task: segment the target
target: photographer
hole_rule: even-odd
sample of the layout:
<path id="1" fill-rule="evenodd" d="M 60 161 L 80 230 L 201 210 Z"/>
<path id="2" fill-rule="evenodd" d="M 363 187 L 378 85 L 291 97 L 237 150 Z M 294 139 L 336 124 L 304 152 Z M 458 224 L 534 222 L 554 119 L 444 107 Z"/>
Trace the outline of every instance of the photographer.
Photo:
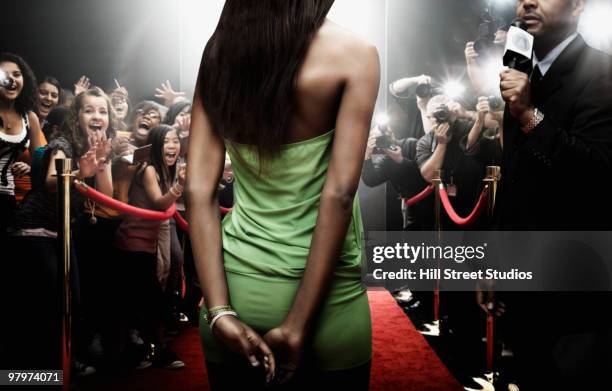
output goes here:
<path id="1" fill-rule="evenodd" d="M 389 86 L 389 91 L 391 95 L 407 117 L 406 123 L 407 127 L 405 134 L 409 137 L 419 138 L 431 129 L 431 125 L 426 117 L 426 107 L 430 97 L 433 96 L 432 78 L 427 75 L 421 75 L 419 76 L 399 79 L 393 82 Z"/>
<path id="2" fill-rule="evenodd" d="M 374 187 L 389 181 L 399 195 L 403 198 L 410 198 L 425 188 L 427 184 L 422 177 L 416 161 L 416 138 L 407 138 L 398 141 L 386 125 L 377 125 L 371 130 L 367 145 L 364 166 L 362 172 L 362 180 L 367 186 Z M 427 205 L 426 199 L 422 205 L 415 205 L 409 208 L 402 203 L 403 229 L 419 230 L 432 228 L 432 205 Z"/>
<path id="3" fill-rule="evenodd" d="M 477 114 L 473 116 L 456 102 L 443 95 L 439 95 L 430 99 L 427 107 L 426 116 L 433 125 L 432 131 L 423 136 L 417 143 L 417 160 L 422 176 L 426 181 L 431 182 L 435 179 L 436 171 L 442 169 L 442 181 L 446 186 L 448 194 L 452 199 L 455 210 L 461 215 L 468 215 L 474 207 L 482 189 L 482 183 L 486 170 L 486 165 L 496 160 L 482 134 L 495 134 L 492 130 L 485 128 L 485 118 L 490 109 L 486 98 L 479 101 Z M 446 229 L 454 227 L 446 218 L 443 222 Z"/>

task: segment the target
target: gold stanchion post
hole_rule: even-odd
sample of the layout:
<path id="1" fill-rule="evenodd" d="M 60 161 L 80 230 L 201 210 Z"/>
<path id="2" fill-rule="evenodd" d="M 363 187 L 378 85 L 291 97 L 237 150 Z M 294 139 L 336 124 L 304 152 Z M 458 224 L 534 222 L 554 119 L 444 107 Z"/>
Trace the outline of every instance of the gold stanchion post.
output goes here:
<path id="1" fill-rule="evenodd" d="M 59 297 L 60 302 L 58 310 L 62 313 L 62 331 L 61 345 L 63 380 L 63 390 L 67 391 L 70 390 L 71 370 L 71 295 L 70 262 L 71 252 L 70 217 L 71 163 L 71 159 L 55 159 L 55 165 L 57 177 L 58 201 L 58 234 L 59 248 L 58 277 L 61 293 Z"/>

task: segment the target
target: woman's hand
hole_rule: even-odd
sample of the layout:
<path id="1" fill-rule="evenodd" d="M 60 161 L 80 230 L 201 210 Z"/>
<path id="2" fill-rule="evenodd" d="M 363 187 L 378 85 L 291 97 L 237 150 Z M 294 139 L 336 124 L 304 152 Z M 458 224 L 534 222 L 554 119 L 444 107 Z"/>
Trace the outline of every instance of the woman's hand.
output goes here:
<path id="1" fill-rule="evenodd" d="M 181 137 L 188 137 L 189 135 L 191 124 L 191 116 L 189 115 L 184 115 L 182 116 L 178 116 L 176 119 L 176 127 L 180 138 Z"/>
<path id="2" fill-rule="evenodd" d="M 128 92 L 126 88 L 120 85 L 117 79 L 114 79 L 115 84 L 116 88 L 110 93 L 112 99 L 114 97 L 122 99 L 127 99 L 128 97 Z"/>
<path id="3" fill-rule="evenodd" d="M 95 175 L 98 171 L 98 163 L 96 157 L 96 147 L 91 147 L 88 151 L 79 158 L 79 171 L 77 177 L 81 180 Z"/>
<path id="4" fill-rule="evenodd" d="M 290 379 L 295 373 L 301 363 L 304 341 L 303 337 L 296 333 L 294 333 L 282 326 L 270 330 L 263 337 L 278 359 L 278 368 L 277 375 L 278 383 L 282 384 Z"/>
<path id="5" fill-rule="evenodd" d="M 105 132 L 97 132 L 97 133 L 89 137 L 89 144 L 91 148 L 95 150 L 96 162 L 100 171 L 105 169 L 112 146 L 112 139 L 107 139 Z"/>
<path id="6" fill-rule="evenodd" d="M 85 91 L 89 89 L 91 85 L 89 78 L 85 76 L 81 76 L 79 80 L 74 85 L 74 92 L 75 96 L 79 95 L 80 93 Z"/>
<path id="7" fill-rule="evenodd" d="M 134 153 L 137 147 L 130 143 L 129 139 L 122 137 L 116 137 L 112 140 L 111 147 L 113 152 L 115 156 L 120 157 L 126 156 Z"/>
<path id="8" fill-rule="evenodd" d="M 217 320 L 212 331 L 213 335 L 228 348 L 232 351 L 247 358 L 247 359 L 253 367 L 258 367 L 263 364 L 266 374 L 266 379 L 268 382 L 274 379 L 276 366 L 274 356 L 268 345 L 254 330 L 234 316 L 226 315 Z"/>
<path id="9" fill-rule="evenodd" d="M 185 163 L 179 163 L 177 169 L 177 177 L 179 185 L 183 186 L 185 185 L 186 171 L 187 164 Z"/>
<path id="10" fill-rule="evenodd" d="M 21 177 L 30 174 L 31 168 L 27 163 L 23 162 L 16 162 L 11 165 L 11 171 L 14 177 Z"/>
<path id="11" fill-rule="evenodd" d="M 168 79 L 167 81 L 161 83 L 161 88 L 156 88 L 156 92 L 155 97 L 164 99 L 164 106 L 169 107 L 176 102 L 177 99 L 185 96 L 185 92 L 180 92 L 174 91 Z"/>

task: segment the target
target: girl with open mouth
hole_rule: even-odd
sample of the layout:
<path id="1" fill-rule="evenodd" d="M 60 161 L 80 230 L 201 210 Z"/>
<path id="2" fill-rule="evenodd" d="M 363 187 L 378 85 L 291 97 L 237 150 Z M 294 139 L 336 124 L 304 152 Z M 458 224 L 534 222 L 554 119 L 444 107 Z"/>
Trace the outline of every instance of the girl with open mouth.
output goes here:
<path id="1" fill-rule="evenodd" d="M 133 323 L 128 325 L 137 327 L 146 343 L 154 345 L 150 361 L 144 360 L 138 364 L 140 368 L 152 365 L 169 369 L 182 369 L 185 365 L 165 343 L 162 331 L 162 321 L 164 302 L 162 284 L 163 276 L 158 273 L 158 251 L 170 251 L 170 226 L 168 220 L 162 222 L 147 220 L 127 214 L 118 229 L 115 242 L 118 252 L 118 256 L 125 274 L 123 279 L 126 283 L 122 289 L 127 297 L 134 298 L 123 313 L 131 314 Z M 167 125 L 160 125 L 153 128 L 148 135 L 147 144 L 151 144 L 151 151 L 149 159 L 140 165 L 130 188 L 129 195 L 129 204 L 141 208 L 152 210 L 166 210 L 182 195 L 186 168 L 185 164 L 178 165 L 177 160 L 180 153 L 180 143 L 176 130 Z M 145 319 L 138 323 L 137 319 Z"/>
<path id="2" fill-rule="evenodd" d="M 47 116 L 59 103 L 61 87 L 57 79 L 48 76 L 44 78 L 42 82 L 38 85 L 37 94 L 37 101 L 36 112 L 38 116 L 41 127 L 43 127 Z"/>
<path id="3" fill-rule="evenodd" d="M 39 158 L 41 164 L 36 164 L 32 172 L 32 189 L 17 209 L 11 229 L 11 246 L 20 253 L 19 262 L 12 262 L 6 274 L 12 278 L 7 283 L 11 290 L 19 289 L 20 281 L 28 281 L 28 288 L 21 294 L 14 296 L 11 305 L 22 315 L 16 324 L 10 324 L 11 332 L 6 334 L 16 341 L 17 346 L 11 347 L 8 355 L 21 368 L 33 368 L 40 369 L 61 367 L 59 345 L 54 342 L 61 340 L 61 314 L 57 311 L 56 300 L 60 294 L 58 280 L 64 277 L 57 274 L 59 259 L 58 255 L 57 220 L 57 184 L 55 159 L 71 158 L 73 177 L 86 182 L 108 196 L 113 194 L 111 170 L 107 158 L 110 151 L 110 140 L 106 134 L 113 135 L 110 123 L 110 102 L 102 90 L 94 89 L 84 92 L 77 96 L 66 117 L 58 136 L 50 141 Z M 94 257 L 104 251 L 104 241 L 98 241 L 85 252 L 78 254 L 79 265 L 86 266 L 94 261 Z M 22 322 L 38 325 L 38 338 L 29 338 Z M 83 206 L 83 200 L 74 197 L 72 213 Z M 74 238 L 77 243 L 82 240 L 83 232 L 79 229 L 74 230 L 80 234 Z M 76 298 L 84 299 L 83 291 L 74 290 Z M 74 330 L 81 333 L 82 327 L 80 322 L 75 322 Z M 19 309 L 36 307 L 37 311 L 20 311 Z M 91 289 L 91 281 L 86 281 L 82 286 Z M 76 272 L 76 258 L 73 258 L 72 270 Z M 79 305 L 79 314 L 74 319 L 80 319 L 83 311 Z M 31 349 L 35 349 L 36 355 L 30 354 Z M 71 280 L 76 281 L 77 275 L 73 275 Z M 90 305 L 88 301 L 78 303 Z"/>
<path id="4" fill-rule="evenodd" d="M 27 148 L 32 154 L 42 143 L 42 134 L 37 117 L 33 110 L 35 106 L 36 80 L 31 69 L 24 59 L 16 55 L 8 53 L 0 53 L 0 70 L 5 81 L 0 88 L 0 246 L 4 246 L 7 235 L 7 229 L 12 219 L 16 204 L 14 178 L 29 174 L 30 166 L 25 162 L 18 162 L 19 158 Z"/>

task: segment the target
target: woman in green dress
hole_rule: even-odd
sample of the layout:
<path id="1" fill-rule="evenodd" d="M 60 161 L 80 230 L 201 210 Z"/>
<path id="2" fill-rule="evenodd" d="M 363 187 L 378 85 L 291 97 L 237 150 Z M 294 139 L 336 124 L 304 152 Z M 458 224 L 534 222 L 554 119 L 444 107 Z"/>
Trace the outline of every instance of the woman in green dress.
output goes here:
<path id="1" fill-rule="evenodd" d="M 379 83 L 379 62 L 376 48 L 325 18 L 334 0 L 227 0 L 216 30 L 206 46 L 201 63 L 192 111 L 187 182 L 188 214 L 194 257 L 205 301 L 200 328 L 209 379 L 212 389 L 260 389 L 272 381 L 278 388 L 309 389 L 321 385 L 368 389 L 371 355 L 371 322 L 366 292 L 361 283 L 363 252 L 363 230 L 356 192 Z M 235 208 L 221 221 L 216 194 L 227 150 L 232 161 L 235 180 Z"/>

